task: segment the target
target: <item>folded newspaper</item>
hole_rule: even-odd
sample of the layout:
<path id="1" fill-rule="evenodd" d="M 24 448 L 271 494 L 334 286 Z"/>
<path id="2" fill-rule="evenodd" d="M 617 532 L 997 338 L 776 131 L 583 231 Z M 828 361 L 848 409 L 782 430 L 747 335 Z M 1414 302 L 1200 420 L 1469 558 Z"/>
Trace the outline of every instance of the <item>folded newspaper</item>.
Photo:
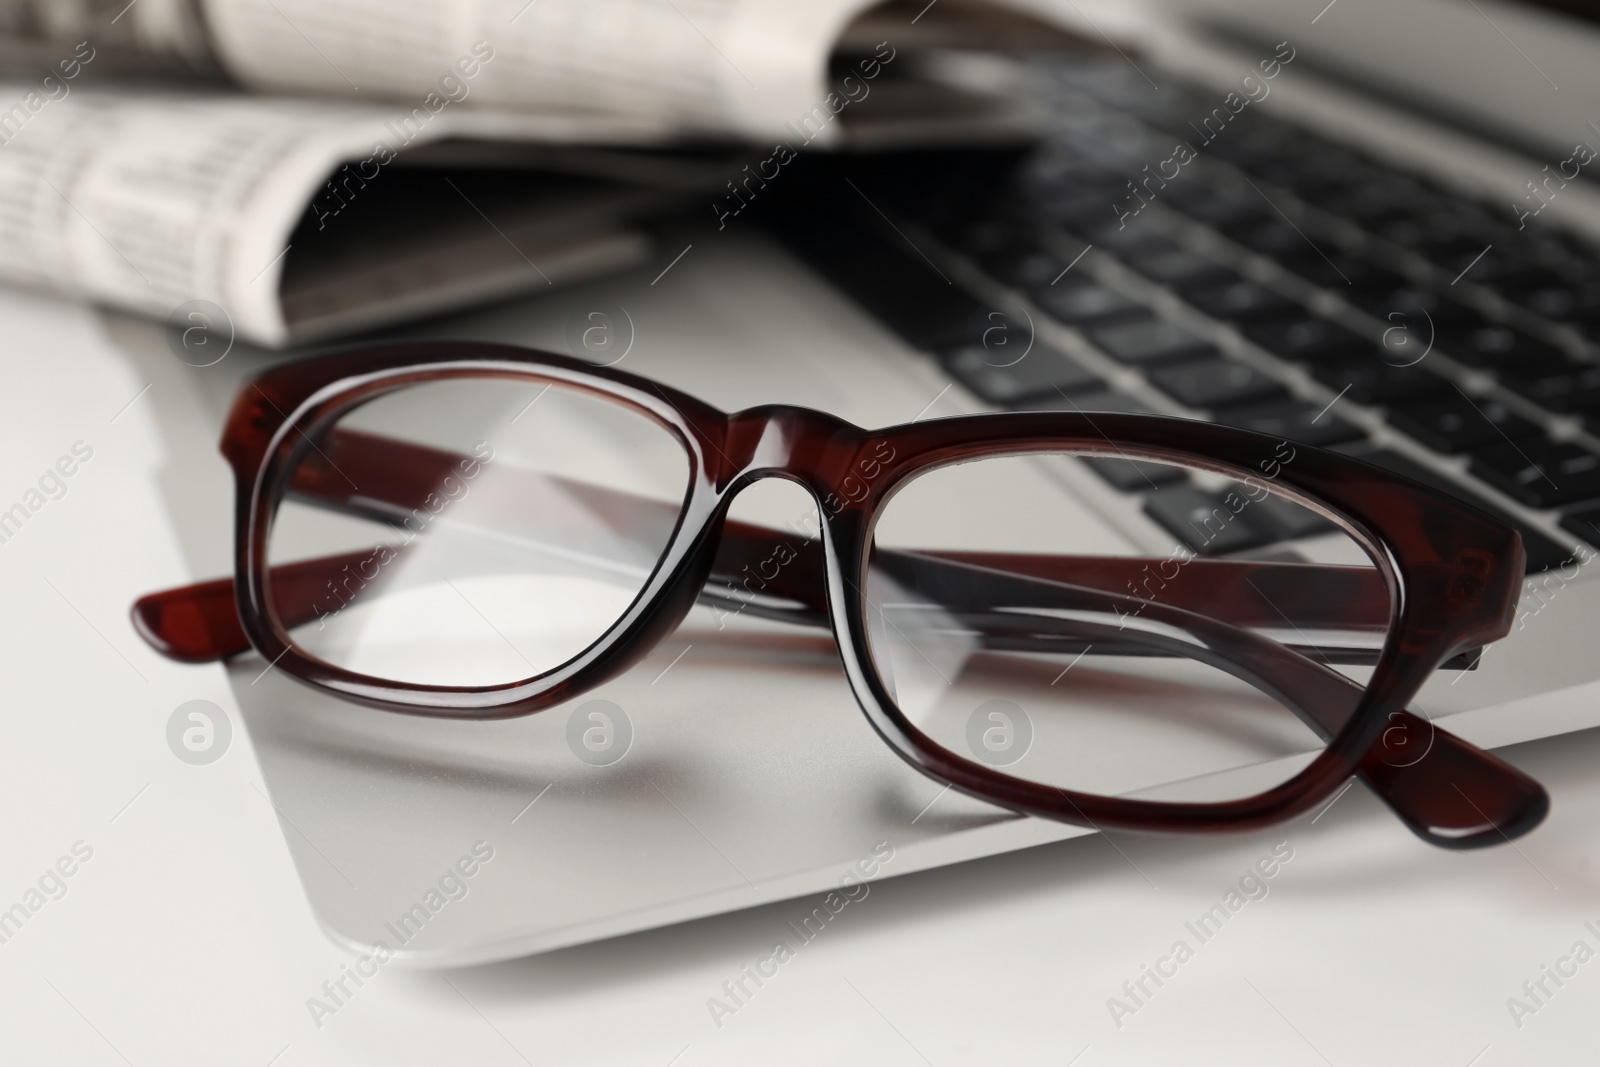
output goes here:
<path id="1" fill-rule="evenodd" d="M 746 145 L 768 153 L 932 141 L 993 133 L 1019 121 L 1015 100 L 998 93 L 972 54 L 1036 45 L 1054 32 L 1018 13 L 962 0 L 876 5 L 870 0 L 195 0 L 0 0 L 0 183 L 0 278 L 163 318 L 197 300 L 223 307 L 239 337 L 270 347 L 307 342 L 592 276 L 640 261 L 650 250 L 640 220 L 688 196 L 718 212 L 739 171 L 703 152 L 679 158 L 661 150 L 684 143 Z"/>

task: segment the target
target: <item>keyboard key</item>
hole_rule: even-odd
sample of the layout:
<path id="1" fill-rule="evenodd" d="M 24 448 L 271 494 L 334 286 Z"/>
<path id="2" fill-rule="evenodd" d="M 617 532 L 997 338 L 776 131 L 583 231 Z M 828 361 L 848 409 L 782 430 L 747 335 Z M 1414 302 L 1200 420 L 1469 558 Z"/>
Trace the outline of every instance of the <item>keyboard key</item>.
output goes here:
<path id="1" fill-rule="evenodd" d="M 1124 106 L 1131 112 L 1147 122 L 1170 132 L 1188 130 L 1187 136 L 1192 136 L 1193 130 L 1187 124 L 1193 114 L 1206 112 L 1214 103 L 1208 94 L 1198 89 L 1190 89 L 1164 81 L 1162 92 L 1137 100 L 1129 100 Z"/>
<path id="2" fill-rule="evenodd" d="M 1146 313 L 1145 306 L 1125 294 L 1087 278 L 1072 279 L 1070 273 L 1067 278 L 1053 285 L 1034 288 L 1031 292 L 1034 301 L 1055 319 L 1067 324 L 1080 326 L 1116 320 Z"/>
<path id="3" fill-rule="evenodd" d="M 1008 284 L 1024 288 L 1048 285 L 1062 276 L 1071 261 L 1044 249 L 1039 240 L 1044 227 L 1034 218 L 1017 219 L 993 219 L 968 225 L 952 235 L 952 243 L 975 260 L 991 274 Z M 1081 245 L 1067 254 L 1074 257 L 1084 249 Z"/>
<path id="4" fill-rule="evenodd" d="M 1130 265 L 1150 280 L 1175 288 L 1181 292 L 1188 289 L 1242 280 L 1240 275 L 1231 269 L 1197 254 L 1183 250 L 1133 258 Z"/>
<path id="5" fill-rule="evenodd" d="M 1414 438 L 1432 450 L 1447 454 L 1455 454 L 1485 445 L 1539 435 L 1540 427 L 1495 401 L 1481 398 L 1474 400 L 1458 393 L 1436 398 L 1395 405 L 1390 409 L 1388 419 L 1391 425 Z"/>
<path id="6" fill-rule="evenodd" d="M 1481 312 L 1435 291 L 1408 286 L 1391 293 L 1382 301 L 1364 305 L 1389 325 L 1405 325 L 1416 330 L 1424 330 L 1431 324 L 1437 346 L 1446 347 L 1446 338 L 1468 333 L 1473 330 L 1493 325 Z"/>
<path id="7" fill-rule="evenodd" d="M 1276 216 L 1266 209 L 1255 204 L 1239 201 L 1210 189 L 1205 189 L 1202 194 L 1192 197 L 1177 193 L 1175 187 L 1166 194 L 1167 203 L 1192 218 L 1228 234 L 1250 231 L 1271 222 Z"/>
<path id="8" fill-rule="evenodd" d="M 1587 507 L 1565 514 L 1560 521 L 1560 526 L 1564 529 L 1592 545 L 1600 546 L 1600 507 Z"/>
<path id="9" fill-rule="evenodd" d="M 1354 287 L 1340 257 L 1327 258 L 1325 254 L 1302 242 L 1303 247 L 1299 249 L 1289 249 L 1276 258 L 1279 265 L 1319 288 L 1331 290 L 1340 296 L 1355 301 L 1360 294 Z"/>
<path id="10" fill-rule="evenodd" d="M 1096 329 L 1091 334 L 1094 341 L 1112 357 L 1136 365 L 1149 365 L 1215 356 L 1217 352 L 1213 345 L 1177 324 L 1152 318 L 1141 321 Z"/>
<path id="11" fill-rule="evenodd" d="M 1558 347 L 1503 325 L 1485 325 L 1478 328 L 1451 332 L 1438 341 L 1439 347 L 1458 360 L 1471 366 L 1484 368 L 1515 367 L 1523 374 L 1540 367 L 1547 369 L 1565 364 L 1566 356 Z"/>
<path id="12" fill-rule="evenodd" d="M 1479 221 L 1467 215 L 1444 211 L 1416 217 L 1401 218 L 1374 228 L 1379 235 L 1451 270 L 1452 276 L 1463 269 L 1493 241 Z M 1475 271 L 1483 266 L 1481 260 L 1469 276 L 1476 280 Z"/>
<path id="13" fill-rule="evenodd" d="M 1324 203 L 1326 210 L 1369 228 L 1392 221 L 1415 216 L 1426 211 L 1431 203 L 1436 202 L 1437 197 L 1418 185 L 1390 172 L 1385 174 L 1375 172 L 1372 181 L 1353 188 L 1348 194 L 1327 199 Z"/>
<path id="14" fill-rule="evenodd" d="M 1145 258 L 1167 253 L 1182 251 L 1182 246 L 1163 231 L 1167 224 L 1154 215 L 1141 215 L 1120 223 L 1114 219 L 1087 234 L 1094 244 L 1124 259 Z"/>
<path id="15" fill-rule="evenodd" d="M 1365 178 L 1365 173 L 1360 174 L 1331 174 L 1322 176 L 1306 175 L 1299 178 L 1295 183 L 1295 192 L 1301 199 L 1314 206 L 1326 208 L 1326 204 L 1338 202 L 1340 198 L 1348 196 Z"/>
<path id="16" fill-rule="evenodd" d="M 1363 431 L 1332 413 L 1297 401 L 1285 400 L 1263 404 L 1225 409 L 1215 413 L 1215 421 L 1220 424 L 1267 434 L 1276 438 L 1327 447 L 1356 440 L 1364 436 Z"/>
<path id="17" fill-rule="evenodd" d="M 1545 439 L 1527 439 L 1517 442 L 1486 446 L 1472 453 L 1471 472 L 1520 502 L 1537 509 L 1556 507 L 1600 497 L 1600 456 L 1576 445 L 1551 442 Z"/>
<path id="18" fill-rule="evenodd" d="M 1377 346 L 1368 345 L 1368 354 L 1326 361 L 1311 367 L 1311 373 L 1321 383 L 1359 403 L 1383 405 L 1446 393 L 1451 389 L 1450 382 L 1432 373 L 1420 364 L 1407 367 L 1394 367 L 1382 361 Z"/>
<path id="19" fill-rule="evenodd" d="M 1141 414 L 1161 414 L 1154 405 L 1119 391 L 1108 390 L 1075 397 L 1064 397 L 1058 394 L 1051 396 L 1042 395 L 1006 406 L 1012 410 L 1077 412 L 1092 414 L 1098 412 Z"/>
<path id="20" fill-rule="evenodd" d="M 1083 459 L 1084 463 L 1115 488 L 1123 492 L 1144 492 L 1187 481 L 1182 469 L 1168 465 L 1115 458 L 1098 457 Z"/>
<path id="21" fill-rule="evenodd" d="M 1579 322 L 1600 320 L 1600 284 L 1587 283 L 1579 285 L 1555 285 L 1528 290 L 1511 298 L 1535 314 L 1560 322 Z"/>
<path id="22" fill-rule="evenodd" d="M 1087 232 L 1098 228 L 1108 219 L 1114 217 L 1114 204 L 1127 193 L 1119 189 L 1108 192 L 1077 190 L 1036 198 L 1034 206 L 1042 216 L 1067 229 L 1076 232 Z"/>
<path id="23" fill-rule="evenodd" d="M 953 237 L 956 246 L 992 271 L 998 272 L 1007 264 L 1040 250 L 1036 235 L 1023 226 L 1009 220 L 988 219 L 968 225 Z"/>
<path id="24" fill-rule="evenodd" d="M 1351 448 L 1348 454 L 1456 497 L 1497 518 L 1521 533 L 1526 551 L 1529 572 L 1546 570 L 1560 565 L 1570 557 L 1569 550 L 1543 533 L 1528 526 L 1496 504 L 1481 497 L 1465 486 L 1435 472 L 1400 453 L 1385 449 L 1368 451 Z"/>
<path id="25" fill-rule="evenodd" d="M 1252 504 L 1237 494 L 1231 502 L 1224 493 L 1200 490 L 1191 485 L 1177 485 L 1144 495 L 1144 512 L 1166 531 L 1200 555 L 1220 555 L 1261 547 L 1281 539 L 1277 527 L 1251 515 Z M 1230 509 L 1230 502 L 1239 510 Z"/>
<path id="26" fill-rule="evenodd" d="M 1214 317 L 1237 322 L 1293 319 L 1304 314 L 1303 308 L 1295 301 L 1252 281 L 1241 280 L 1232 283 L 1180 289 L 1180 293 L 1191 304 Z"/>
<path id="27" fill-rule="evenodd" d="M 1258 526 L 1264 527 L 1273 532 L 1277 541 L 1297 540 L 1335 532 L 1337 528 L 1333 523 L 1314 511 L 1279 495 L 1269 495 L 1251 502 L 1250 518 Z"/>
<path id="28" fill-rule="evenodd" d="M 1320 144 L 1298 151 L 1284 159 L 1276 176 L 1271 179 L 1295 192 L 1297 196 L 1313 204 L 1354 188 L 1370 177 L 1370 168 L 1351 152 L 1326 144 Z"/>
<path id="29" fill-rule="evenodd" d="M 1299 272 L 1311 282 L 1332 290 L 1342 297 L 1360 305 L 1369 300 L 1386 299 L 1388 295 L 1407 286 L 1409 281 L 1404 275 L 1366 261 L 1335 254 L 1329 261 L 1319 257 L 1314 261 L 1308 261 L 1309 270 L 1302 268 Z"/>
<path id="30" fill-rule="evenodd" d="M 1154 368 L 1148 374 L 1154 385 L 1186 407 L 1204 411 L 1273 399 L 1286 394 L 1283 385 L 1242 362 L 1220 358 L 1213 358 Z"/>
<path id="31" fill-rule="evenodd" d="M 1013 357 L 977 346 L 968 346 L 951 353 L 945 360 L 946 369 L 964 385 L 984 400 L 996 404 L 1007 404 L 1034 394 L 1073 394 L 1103 389 L 1104 382 L 1082 365 L 1048 344 L 1036 340 L 1026 355 L 1012 363 Z"/>
<path id="32" fill-rule="evenodd" d="M 1512 366 L 1499 370 L 1500 382 L 1509 390 L 1533 402 L 1556 412 L 1588 411 L 1600 406 L 1600 366 L 1563 358 L 1555 362 L 1529 367 Z"/>
<path id="33" fill-rule="evenodd" d="M 1009 285 L 1025 288 L 1037 285 L 1047 285 L 1061 274 L 1068 263 L 1053 253 L 1021 245 L 991 250 L 980 256 L 974 257 L 990 274 Z"/>
<path id="34" fill-rule="evenodd" d="M 1325 319 L 1307 318 L 1298 321 L 1260 323 L 1243 326 L 1242 330 L 1246 336 L 1273 355 L 1296 363 L 1313 363 L 1330 358 L 1365 354 L 1371 350 L 1371 343 L 1358 333 Z"/>
<path id="35" fill-rule="evenodd" d="M 1512 260 L 1496 261 L 1492 252 L 1467 275 L 1488 286 L 1508 299 L 1515 300 L 1529 293 L 1560 286 L 1567 280 L 1559 273 L 1543 266 Z M 1490 265 L 1491 270 L 1485 271 L 1485 265 Z M 1485 276 L 1479 277 L 1479 272 L 1484 272 Z"/>
<path id="36" fill-rule="evenodd" d="M 1264 222 L 1250 229 L 1231 231 L 1239 243 L 1252 250 L 1279 261 L 1288 256 L 1297 256 L 1310 249 L 1303 234 L 1274 214 Z"/>
<path id="37" fill-rule="evenodd" d="M 1224 494 L 1204 491 L 1189 485 L 1180 485 L 1147 493 L 1143 510 L 1166 531 L 1199 555 L 1213 556 L 1260 547 L 1280 539 L 1277 530 L 1253 520 L 1249 507 L 1242 508 L 1236 513 L 1228 507 Z"/>

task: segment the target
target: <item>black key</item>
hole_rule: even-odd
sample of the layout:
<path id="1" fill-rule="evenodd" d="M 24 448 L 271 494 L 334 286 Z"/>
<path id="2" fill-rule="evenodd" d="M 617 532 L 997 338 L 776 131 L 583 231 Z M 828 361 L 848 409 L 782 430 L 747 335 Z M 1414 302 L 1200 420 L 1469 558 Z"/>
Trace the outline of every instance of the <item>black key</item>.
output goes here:
<path id="1" fill-rule="evenodd" d="M 1573 231 L 1549 231 L 1548 236 L 1553 243 L 1576 261 L 1588 264 L 1600 263 L 1600 247 L 1592 243 L 1586 238 Z"/>
<path id="2" fill-rule="evenodd" d="M 1115 219 L 1088 234 L 1094 244 L 1111 252 L 1124 259 L 1148 257 L 1181 250 L 1181 246 L 1163 231 L 1164 224 L 1156 222 L 1154 215 L 1147 218 L 1136 217 L 1120 225 Z"/>
<path id="3" fill-rule="evenodd" d="M 1214 356 L 1218 353 L 1213 345 L 1175 323 L 1152 318 L 1141 321 L 1096 329 L 1090 334 L 1096 343 L 1114 358 L 1137 365 L 1148 365 Z"/>
<path id="4" fill-rule="evenodd" d="M 1364 437 L 1363 431 L 1328 411 L 1290 400 L 1269 403 L 1225 409 L 1215 413 L 1215 421 L 1220 424 L 1267 434 L 1282 440 L 1289 440 L 1327 448 Z"/>
<path id="5" fill-rule="evenodd" d="M 1565 365 L 1567 358 L 1560 348 L 1504 325 L 1486 325 L 1473 329 L 1452 331 L 1438 342 L 1441 349 L 1458 360 L 1471 366 L 1488 368 L 1511 367 L 1524 376 L 1538 368 L 1552 369 Z"/>
<path id="6" fill-rule="evenodd" d="M 1166 195 L 1167 202 L 1192 218 L 1226 233 L 1237 233 L 1249 231 L 1271 222 L 1275 216 L 1263 208 L 1227 197 L 1208 189 L 1198 196 L 1190 197 L 1175 194 L 1177 186 Z"/>
<path id="7" fill-rule="evenodd" d="M 1034 248 L 1015 246 L 1010 248 L 998 249 L 977 258 L 979 263 L 991 274 L 1007 284 L 1023 288 L 1039 285 L 1047 285 L 1061 274 L 1067 263 L 1055 254 Z"/>
<path id="8" fill-rule="evenodd" d="M 1309 247 L 1303 234 L 1277 216 L 1273 216 L 1263 223 L 1247 230 L 1233 232 L 1238 234 L 1235 239 L 1246 247 L 1265 256 L 1278 260 L 1290 255 L 1298 255 Z"/>
<path id="9" fill-rule="evenodd" d="M 1381 304 L 1375 303 L 1370 306 L 1374 314 L 1390 325 L 1405 325 L 1415 329 L 1425 329 L 1431 325 L 1437 344 L 1446 348 L 1446 340 L 1492 324 L 1481 312 L 1435 291 L 1408 287 L 1388 294 Z"/>
<path id="10" fill-rule="evenodd" d="M 1199 128 L 1203 134 L 1210 134 L 1214 139 L 1206 143 L 1205 150 L 1208 155 L 1215 156 L 1240 168 L 1257 174 L 1278 160 L 1279 152 L 1248 143 L 1244 137 L 1238 135 L 1238 122 L 1231 127 L 1222 127 L 1230 130 L 1227 136 L 1217 137 L 1214 116 L 1202 112 Z"/>
<path id="11" fill-rule="evenodd" d="M 1301 178 L 1296 184 L 1296 193 L 1303 200 L 1315 206 L 1324 208 L 1331 203 L 1337 203 L 1343 198 L 1349 196 L 1353 189 L 1360 184 L 1360 179 L 1355 176 L 1339 174 L 1320 177 L 1308 175 Z"/>
<path id="12" fill-rule="evenodd" d="M 1295 301 L 1252 281 L 1242 280 L 1227 284 L 1180 288 L 1180 293 L 1190 304 L 1215 317 L 1236 322 L 1295 319 L 1304 314 L 1303 308 Z"/>
<path id="13" fill-rule="evenodd" d="M 1297 271 L 1309 281 L 1334 291 L 1343 297 L 1359 304 L 1365 299 L 1386 299 L 1388 295 L 1405 287 L 1409 282 L 1405 276 L 1383 267 L 1347 256 L 1336 256 L 1329 260 L 1319 256 L 1314 260 L 1305 260 Z"/>
<path id="14" fill-rule="evenodd" d="M 1359 224 L 1370 228 L 1391 221 L 1415 216 L 1425 212 L 1437 198 L 1419 185 L 1395 174 L 1374 171 L 1371 181 L 1354 187 L 1347 195 L 1329 198 L 1324 205 L 1329 212 L 1346 217 Z"/>
<path id="15" fill-rule="evenodd" d="M 1600 545 L 1600 507 L 1589 507 L 1566 513 L 1559 522 L 1562 528 L 1593 545 Z"/>
<path id="16" fill-rule="evenodd" d="M 1252 501 L 1250 505 L 1250 518 L 1258 526 L 1265 527 L 1276 535 L 1274 540 L 1285 541 L 1313 537 L 1335 532 L 1338 527 L 1317 513 L 1280 495 L 1268 495 Z"/>
<path id="17" fill-rule="evenodd" d="M 1452 268 L 1452 274 L 1458 273 L 1493 240 L 1484 233 L 1481 221 L 1468 216 L 1445 211 L 1420 216 L 1398 219 L 1375 228 L 1379 235 L 1432 261 Z"/>
<path id="18" fill-rule="evenodd" d="M 1119 190 L 1111 192 L 1073 190 L 1039 198 L 1036 205 L 1038 212 L 1046 218 L 1070 230 L 1077 232 L 1086 232 L 1098 229 L 1109 219 L 1113 219 L 1113 204 L 1126 193 Z"/>
<path id="19" fill-rule="evenodd" d="M 1507 389 L 1533 402 L 1557 412 L 1584 411 L 1593 409 L 1600 394 L 1600 366 L 1565 358 L 1553 363 L 1524 367 L 1513 365 L 1499 370 L 1500 380 Z"/>
<path id="20" fill-rule="evenodd" d="M 992 271 L 999 271 L 1003 266 L 1040 250 L 1036 237 L 1026 229 L 1009 220 L 990 219 L 968 225 L 954 237 L 955 245 Z"/>
<path id="21" fill-rule="evenodd" d="M 1371 343 L 1358 333 L 1325 319 L 1306 318 L 1298 321 L 1251 324 L 1240 327 L 1247 337 L 1274 355 L 1292 362 L 1313 363 L 1334 357 L 1365 354 L 1371 350 Z"/>
<path id="22" fill-rule="evenodd" d="M 1567 280 L 1559 272 L 1534 264 L 1512 261 L 1497 264 L 1498 268 L 1490 273 L 1488 277 L 1478 279 L 1481 284 L 1486 284 L 1508 299 L 1515 300 L 1529 293 L 1560 286 Z M 1485 267 L 1481 262 L 1473 271 L 1474 275 Z M 1489 257 L 1485 257 L 1485 262 L 1490 262 Z"/>
<path id="23" fill-rule="evenodd" d="M 1279 265 L 1310 283 L 1321 288 L 1332 290 L 1343 296 L 1354 297 L 1356 292 L 1347 280 L 1348 276 L 1341 268 L 1337 260 L 1331 260 L 1302 242 L 1303 247 L 1299 249 L 1289 249 L 1274 258 Z"/>
<path id="24" fill-rule="evenodd" d="M 1182 249 L 1132 259 L 1131 265 L 1142 274 L 1153 281 L 1182 291 L 1192 288 L 1226 283 L 1243 279 L 1234 271 L 1203 256 Z"/>
<path id="25" fill-rule="evenodd" d="M 1186 481 L 1186 474 L 1182 469 L 1174 466 L 1116 458 L 1099 457 L 1084 459 L 1084 463 L 1115 488 L 1123 492 L 1144 492 Z"/>
<path id="26" fill-rule="evenodd" d="M 1007 404 L 1034 394 L 1072 394 L 1102 389 L 1105 383 L 1089 370 L 1052 346 L 1036 340 L 1026 355 L 1014 362 L 1005 353 L 991 351 L 980 346 L 968 346 L 957 350 L 946 357 L 945 366 L 950 373 L 985 401 L 997 404 Z"/>
<path id="27" fill-rule="evenodd" d="M 1155 386 L 1187 407 L 1205 411 L 1272 399 L 1284 395 L 1285 389 L 1281 384 L 1242 362 L 1222 358 L 1213 358 L 1154 368 L 1149 373 L 1149 378 Z"/>
<path id="28" fill-rule="evenodd" d="M 1172 130 L 1187 129 L 1187 122 L 1192 114 L 1204 111 L 1213 104 L 1203 92 L 1165 83 L 1160 93 L 1129 101 L 1124 104 L 1127 110 L 1153 125 Z"/>
<path id="29" fill-rule="evenodd" d="M 996 270 L 997 276 L 1010 285 L 1025 289 L 1037 286 L 1046 286 L 1063 277 L 1071 261 L 1065 261 L 1053 253 L 1036 251 L 1004 264 Z"/>
<path id="30" fill-rule="evenodd" d="M 1008 405 L 1011 410 L 1080 412 L 1092 414 L 1098 412 L 1141 414 L 1158 413 L 1153 405 L 1115 390 L 1108 390 L 1075 397 L 1064 397 L 1058 394 L 1047 396 L 1043 395 Z"/>
<path id="31" fill-rule="evenodd" d="M 1468 488 L 1425 467 L 1404 455 L 1390 450 L 1360 451 L 1352 449 L 1350 454 L 1358 458 L 1456 497 L 1495 517 L 1520 532 L 1525 546 L 1529 572 L 1540 571 L 1558 566 L 1570 558 L 1570 551 L 1543 533 L 1526 525 L 1497 505 L 1480 497 Z"/>
<path id="32" fill-rule="evenodd" d="M 1485 445 L 1536 436 L 1541 432 L 1538 426 L 1495 401 L 1481 398 L 1474 400 L 1458 393 L 1436 398 L 1395 405 L 1390 409 L 1388 420 L 1394 427 L 1411 436 L 1429 448 L 1445 454 L 1455 454 Z"/>
<path id="33" fill-rule="evenodd" d="M 1391 366 L 1380 358 L 1378 346 L 1368 345 L 1368 355 L 1346 357 L 1317 364 L 1311 368 L 1312 375 L 1325 385 L 1359 403 L 1386 405 L 1445 393 L 1451 390 L 1451 383 L 1419 365 L 1404 367 Z"/>
<path id="34" fill-rule="evenodd" d="M 1145 307 L 1134 299 L 1120 292 L 1086 278 L 1075 279 L 1067 278 L 1053 285 L 1035 288 L 1031 292 L 1034 301 L 1054 318 L 1064 323 L 1079 326 L 1125 318 L 1145 313 Z"/>
<path id="35" fill-rule="evenodd" d="M 1534 508 L 1542 509 L 1561 506 L 1600 497 L 1600 456 L 1574 444 L 1556 443 L 1541 438 L 1485 446 L 1472 453 L 1471 472 L 1518 501 Z"/>
<path id="36" fill-rule="evenodd" d="M 954 235 L 953 242 L 992 274 L 1009 284 L 1025 288 L 1037 285 L 1047 285 L 1061 277 L 1070 261 L 1042 248 L 1038 238 L 1039 224 L 1033 221 L 991 220 L 969 225 Z M 1075 256 L 1083 249 L 1079 248 L 1070 254 Z"/>
<path id="37" fill-rule="evenodd" d="M 1600 320 L 1600 284 L 1591 282 L 1578 285 L 1556 285 L 1534 289 L 1513 297 L 1516 302 L 1538 315 L 1561 322 L 1579 322 Z"/>
<path id="38" fill-rule="evenodd" d="M 1283 160 L 1278 183 L 1290 188 L 1302 199 L 1315 203 L 1351 189 L 1369 176 L 1370 170 L 1350 152 L 1328 145 L 1317 145 L 1294 153 Z"/>
<path id="39" fill-rule="evenodd" d="M 1213 556 L 1260 547 L 1278 540 L 1278 531 L 1252 519 L 1247 498 L 1236 493 L 1231 500 L 1221 493 L 1206 492 L 1187 484 L 1154 491 L 1145 496 L 1144 511 L 1164 529 L 1200 556 Z"/>

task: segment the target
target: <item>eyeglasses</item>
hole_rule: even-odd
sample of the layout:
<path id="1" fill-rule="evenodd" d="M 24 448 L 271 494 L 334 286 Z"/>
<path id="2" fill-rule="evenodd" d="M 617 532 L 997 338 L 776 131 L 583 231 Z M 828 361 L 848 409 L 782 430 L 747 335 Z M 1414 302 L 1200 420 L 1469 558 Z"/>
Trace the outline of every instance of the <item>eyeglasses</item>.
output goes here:
<path id="1" fill-rule="evenodd" d="M 952 417 L 869 432 L 812 409 L 773 405 L 729 414 L 641 377 L 523 348 L 431 343 L 346 352 L 267 371 L 238 396 L 221 447 L 237 478 L 236 576 L 143 597 L 132 612 L 144 639 L 173 659 L 203 663 L 250 651 L 310 687 L 383 710 L 460 719 L 519 717 L 561 704 L 621 674 L 682 624 L 735 643 L 769 626 L 831 627 L 850 684 L 873 729 L 907 762 L 936 781 L 1014 811 L 1091 827 L 1175 831 L 1248 830 L 1304 813 L 1358 774 L 1418 836 L 1450 849 L 1489 845 L 1530 831 L 1549 808 L 1540 785 L 1405 708 L 1440 666 L 1464 667 L 1510 628 L 1525 557 L 1517 532 L 1455 499 L 1338 454 L 1226 427 L 1151 416 L 1046 412 Z M 727 516 L 736 493 L 767 477 L 794 481 L 816 501 L 805 513 L 738 522 Z M 1142 506 L 1089 472 L 1109 462 L 1163 487 Z"/>

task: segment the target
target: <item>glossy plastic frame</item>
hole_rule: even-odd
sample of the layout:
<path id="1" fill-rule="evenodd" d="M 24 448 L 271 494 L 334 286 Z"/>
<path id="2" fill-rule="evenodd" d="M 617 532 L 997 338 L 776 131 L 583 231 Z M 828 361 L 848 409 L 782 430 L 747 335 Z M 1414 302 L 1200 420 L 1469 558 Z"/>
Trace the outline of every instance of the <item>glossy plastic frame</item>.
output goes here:
<path id="1" fill-rule="evenodd" d="M 1170 831 L 1249 830 L 1304 813 L 1357 773 L 1424 839 L 1447 848 L 1477 847 L 1524 833 L 1543 819 L 1549 801 L 1537 782 L 1404 710 L 1425 680 L 1445 661 L 1506 635 L 1512 622 L 1524 554 L 1517 532 L 1455 499 L 1338 454 L 1278 440 L 1250 432 L 1176 419 L 1116 414 L 1025 413 L 969 416 L 867 431 L 819 411 L 774 405 L 726 414 L 678 391 L 627 373 L 528 349 L 486 344 L 419 344 L 350 351 L 273 369 L 246 386 L 230 415 L 221 448 L 236 476 L 236 574 L 232 584 L 210 583 L 144 597 L 134 608 L 135 626 L 161 652 L 194 662 L 244 651 L 240 637 L 290 676 L 326 692 L 385 710 L 450 718 L 489 719 L 526 715 L 572 699 L 636 663 L 705 596 L 708 577 L 762 551 L 764 531 L 724 520 L 734 494 L 760 478 L 785 477 L 810 491 L 822 508 L 821 560 L 787 569 L 769 609 L 780 617 L 834 627 L 847 677 L 872 726 L 903 759 L 935 780 L 1012 810 L 1091 827 Z M 1388 636 L 1365 689 L 1326 666 L 1247 632 L 1251 605 L 1234 594 L 1254 563 L 1200 560 L 1211 618 L 1110 592 L 1120 573 L 1087 582 L 1086 560 L 949 553 L 907 555 L 894 565 L 920 567 L 933 585 L 957 572 L 1021 597 L 1077 598 L 1101 611 L 1135 603 L 1204 634 L 1208 654 L 1232 672 L 1290 694 L 1289 706 L 1326 739 L 1327 749 L 1295 777 L 1266 793 L 1226 803 L 1173 803 L 1075 793 L 1015 778 L 937 746 L 901 714 L 871 665 L 864 591 L 874 519 L 887 498 L 912 475 L 962 460 L 1045 451 L 1131 456 L 1206 468 L 1238 479 L 1269 471 L 1275 485 L 1336 522 L 1370 551 L 1388 585 Z M 352 673 L 296 648 L 269 590 L 267 539 L 279 499 L 292 491 L 338 501 L 330 487 L 290 483 L 290 474 L 351 408 L 396 389 L 465 375 L 555 382 L 630 407 L 676 435 L 690 459 L 690 480 L 677 528 L 642 592 L 610 630 L 577 657 L 549 672 L 511 684 L 478 688 L 411 685 Z M 393 458 L 375 466 L 361 496 L 405 505 L 417 488 Z M 1029 644 L 1060 635 L 992 635 Z"/>

